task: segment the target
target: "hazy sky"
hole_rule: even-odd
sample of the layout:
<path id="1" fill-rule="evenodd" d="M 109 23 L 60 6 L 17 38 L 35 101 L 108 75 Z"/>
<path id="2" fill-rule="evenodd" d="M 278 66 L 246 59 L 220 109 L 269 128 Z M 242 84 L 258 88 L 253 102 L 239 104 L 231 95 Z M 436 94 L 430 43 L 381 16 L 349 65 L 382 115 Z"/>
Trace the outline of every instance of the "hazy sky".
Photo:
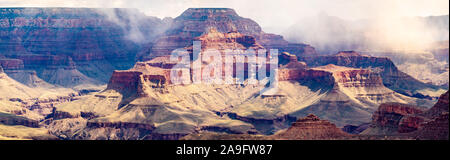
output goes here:
<path id="1" fill-rule="evenodd" d="M 219 7 L 234 8 L 241 16 L 250 18 L 258 22 L 266 31 L 273 32 L 280 32 L 294 23 L 303 17 L 313 16 L 319 13 L 325 13 L 329 15 L 351 20 L 384 16 L 394 17 L 401 16 L 424 16 L 449 14 L 449 0 L 0 0 L 0 7 L 92 7 L 96 8 L 100 7 L 115 8 L 136 8 L 148 15 L 160 17 L 176 17 L 189 7 Z"/>

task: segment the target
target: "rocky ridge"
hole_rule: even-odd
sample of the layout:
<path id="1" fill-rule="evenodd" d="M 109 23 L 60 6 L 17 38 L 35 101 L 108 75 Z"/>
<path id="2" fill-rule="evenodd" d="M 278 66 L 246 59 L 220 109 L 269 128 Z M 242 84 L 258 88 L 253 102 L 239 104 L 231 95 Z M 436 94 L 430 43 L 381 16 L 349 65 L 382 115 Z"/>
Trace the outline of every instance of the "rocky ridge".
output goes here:
<path id="1" fill-rule="evenodd" d="M 392 135 L 412 137 L 416 139 L 427 139 L 440 140 L 449 138 L 448 131 L 448 114 L 449 108 L 448 97 L 449 93 L 447 92 L 441 96 L 438 101 L 431 109 L 422 109 L 415 106 L 395 103 L 386 104 L 382 104 L 378 110 L 373 116 L 373 120 L 369 128 L 361 133 L 365 135 Z"/>
<path id="2" fill-rule="evenodd" d="M 161 33 L 166 23 L 156 17 L 148 17 L 131 9 L 103 9 L 81 8 L 0 8 L 1 15 L 0 20 L 0 54 L 8 59 L 8 63 L 2 63 L 3 68 L 15 79 L 28 85 L 39 85 L 32 82 L 37 80 L 34 75 L 52 84 L 67 87 L 90 88 L 83 85 L 96 85 L 108 82 L 113 70 L 118 69 L 127 69 L 134 64 L 136 54 L 140 48 L 140 44 L 151 40 Z M 15 68 L 13 63 L 18 63 Z"/>
<path id="3" fill-rule="evenodd" d="M 322 140 L 341 139 L 350 135 L 344 132 L 328 121 L 319 119 L 316 115 L 311 114 L 303 118 L 300 118 L 295 122 L 286 130 L 274 135 L 277 139 L 300 140 Z"/>
<path id="4" fill-rule="evenodd" d="M 65 133 L 64 126 L 80 118 L 88 120 L 79 122 L 80 130 L 68 137 L 68 139 L 152 139 L 162 138 L 167 139 L 177 139 L 189 134 L 207 131 L 232 134 L 241 133 L 255 133 L 272 134 L 281 129 L 287 128 L 297 117 L 301 117 L 310 113 L 316 113 L 325 118 L 337 123 L 341 126 L 351 123 L 357 124 L 369 121 L 371 113 L 379 103 L 393 101 L 409 102 L 414 103 L 415 99 L 400 95 L 384 87 L 380 75 L 369 70 L 330 65 L 308 69 L 306 63 L 297 61 L 297 56 L 288 53 L 282 53 L 279 57 L 281 61 L 278 78 L 280 90 L 274 95 L 261 95 L 259 91 L 261 87 L 244 81 L 244 85 L 215 85 L 195 84 L 177 85 L 170 82 L 170 70 L 174 65 L 167 56 L 158 57 L 146 62 L 138 62 L 132 69 L 125 71 L 115 71 L 106 90 L 70 103 L 57 106 L 55 120 L 49 125 L 54 134 Z M 217 48 L 222 52 L 227 49 L 237 47 L 244 49 L 253 47 L 262 48 L 257 42 L 253 42 L 251 37 L 243 38 L 251 41 L 236 40 L 247 36 L 239 32 L 223 33 L 213 29 L 205 34 L 196 38 L 203 42 L 202 49 Z M 334 110 L 324 110 L 324 105 Z M 234 71 L 246 69 L 235 67 Z M 186 47 L 187 51 L 192 51 L 191 47 Z M 338 112 L 344 115 L 333 115 Z M 333 107 L 338 105 L 343 107 Z"/>
<path id="5" fill-rule="evenodd" d="M 362 68 L 371 70 L 379 74 L 383 80 L 383 84 L 388 88 L 396 92 L 407 96 L 420 98 L 437 99 L 434 93 L 441 93 L 445 92 L 443 88 L 431 84 L 427 84 L 420 81 L 399 70 L 395 65 L 389 58 L 385 57 L 377 57 L 362 55 L 356 52 L 350 51 L 346 52 L 340 52 L 334 55 L 321 56 L 311 57 L 299 57 L 299 60 L 307 63 L 310 67 L 321 66 L 331 64 L 348 67 L 355 68 Z M 428 91 L 434 92 L 431 95 Z"/>

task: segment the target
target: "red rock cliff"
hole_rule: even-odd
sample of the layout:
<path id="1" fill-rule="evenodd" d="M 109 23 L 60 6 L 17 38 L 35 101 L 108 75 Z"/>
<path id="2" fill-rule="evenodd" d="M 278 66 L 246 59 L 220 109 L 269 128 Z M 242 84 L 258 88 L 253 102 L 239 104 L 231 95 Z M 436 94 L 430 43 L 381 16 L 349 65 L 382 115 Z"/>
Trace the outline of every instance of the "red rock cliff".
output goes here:
<path id="1" fill-rule="evenodd" d="M 335 127 L 337 126 L 325 120 L 320 120 L 316 115 L 311 114 L 303 118 L 299 118 L 296 122 L 292 123 L 292 126 L 287 129 L 287 130 L 276 135 L 275 136 L 280 139 L 286 139 L 307 140 L 326 140 L 344 138 L 350 135 Z"/>

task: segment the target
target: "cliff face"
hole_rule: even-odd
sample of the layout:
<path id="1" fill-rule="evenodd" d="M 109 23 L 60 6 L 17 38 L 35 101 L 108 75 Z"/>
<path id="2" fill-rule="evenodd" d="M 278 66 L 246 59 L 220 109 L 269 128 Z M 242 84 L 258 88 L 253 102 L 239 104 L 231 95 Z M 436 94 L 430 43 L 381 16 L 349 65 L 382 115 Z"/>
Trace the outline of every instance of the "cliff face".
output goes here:
<path id="1" fill-rule="evenodd" d="M 407 96 L 421 98 L 430 98 L 435 97 L 426 93 L 422 93 L 421 90 L 429 90 L 438 91 L 440 88 L 431 84 L 427 84 L 415 79 L 414 78 L 399 70 L 389 58 L 383 57 L 376 57 L 361 55 L 356 52 L 348 51 L 346 52 L 341 52 L 334 55 L 327 56 L 307 57 L 299 57 L 299 60 L 307 63 L 310 67 L 321 66 L 331 64 L 348 67 L 357 68 L 362 68 L 369 69 L 376 73 L 380 74 L 383 81 L 384 86 L 394 91 L 402 94 Z"/>
<path id="2" fill-rule="evenodd" d="M 142 72 L 132 71 L 114 71 L 114 72 L 108 84 L 107 90 L 108 89 L 113 89 L 118 91 L 122 93 L 123 94 L 130 96 L 134 94 L 137 94 L 138 88 L 142 86 L 138 86 L 141 79 Z"/>
<path id="3" fill-rule="evenodd" d="M 36 71 L 37 75 L 44 80 L 51 83 L 68 87 L 72 87 L 81 84 L 98 84 L 100 80 L 106 83 L 114 69 L 125 69 L 131 67 L 134 63 L 136 53 L 143 42 L 150 41 L 161 32 L 161 28 L 166 24 L 157 18 L 145 16 L 130 9 L 99 9 L 77 8 L 0 8 L 1 15 L 0 20 L 0 53 L 7 58 L 11 58 L 22 60 L 25 69 Z M 14 69 L 14 61 L 8 61 L 11 63 L 1 63 L 5 70 Z M 133 35 L 140 35 L 146 39 L 133 37 Z M 137 18 L 140 22 L 134 22 Z M 66 79 L 60 79 L 64 77 L 69 77 Z"/>
<path id="4" fill-rule="evenodd" d="M 215 28 L 211 28 L 202 35 L 194 38 L 195 41 L 201 41 L 202 43 L 202 51 L 209 49 L 216 49 L 222 52 L 226 49 L 236 50 L 237 49 L 245 50 L 246 49 L 252 49 L 256 50 L 260 49 L 264 49 L 261 45 L 256 42 L 255 38 L 249 35 L 244 34 L 237 31 L 227 32 L 225 33 L 221 32 Z M 192 49 L 191 45 L 187 48 Z"/>
<path id="5" fill-rule="evenodd" d="M 71 89 L 63 88 L 58 88 L 52 85 L 46 83 L 39 79 L 34 79 L 34 84 L 43 83 L 38 86 L 40 87 L 29 87 L 9 77 L 6 73 L 10 74 L 15 75 L 11 70 L 6 70 L 5 74 L 0 66 L 0 113 L 15 115 L 19 116 L 24 118 L 25 120 L 16 121 L 13 119 L 6 120 L 8 125 L 10 124 L 19 125 L 24 125 L 28 127 L 38 127 L 37 124 L 53 111 L 55 105 L 70 101 L 75 97 L 81 94 Z M 30 119 L 36 122 L 30 122 L 25 119 Z M 33 123 L 33 126 L 27 124 L 30 124 Z"/>
<path id="6" fill-rule="evenodd" d="M 305 72 L 315 73 L 306 77 L 309 79 L 300 79 L 299 82 L 302 83 L 310 88 L 319 90 L 326 93 L 319 100 L 305 108 L 291 114 L 297 116 L 295 117 L 305 116 L 312 113 L 331 121 L 337 125 L 342 126 L 350 124 L 354 125 L 358 125 L 369 122 L 372 114 L 380 104 L 388 102 L 402 102 L 415 104 L 419 101 L 413 98 L 407 97 L 397 93 L 387 88 L 382 84 L 383 80 L 379 74 L 367 69 L 351 68 L 329 64 L 329 65 L 312 68 Z M 319 74 L 326 75 L 326 77 L 319 76 Z"/>
<path id="7" fill-rule="evenodd" d="M 441 115 L 442 113 L 449 112 L 449 93 L 447 90 L 447 92 L 443 94 L 439 97 L 438 101 L 434 106 L 424 113 L 426 117 L 433 117 Z"/>
<path id="8" fill-rule="evenodd" d="M 389 57 L 396 65 L 400 70 L 420 81 L 426 83 L 435 84 L 433 85 L 442 86 L 448 88 L 449 62 L 448 64 L 449 56 L 449 40 L 445 41 L 441 41 L 430 44 L 426 49 L 418 50 L 402 51 L 366 52 L 372 56 L 385 57 Z"/>
<path id="9" fill-rule="evenodd" d="M 342 128 L 343 131 L 347 133 L 354 134 L 359 134 L 365 130 L 369 127 L 370 123 L 364 123 L 358 126 L 352 125 L 347 125 Z"/>
<path id="10" fill-rule="evenodd" d="M 63 136 L 65 132 L 71 132 L 64 126 L 90 110 L 93 115 L 80 129 L 80 134 L 72 135 L 69 139 L 177 139 L 188 134 L 203 131 L 211 131 L 231 133 L 257 133 L 253 126 L 248 123 L 217 115 L 213 110 L 220 110 L 228 107 L 224 102 L 237 97 L 228 95 L 234 90 L 232 86 L 190 85 L 174 85 L 170 76 L 170 71 L 176 63 L 170 61 L 168 56 L 161 56 L 145 62 L 137 62 L 133 68 L 123 71 L 114 71 L 106 90 L 101 93 L 73 103 L 68 104 L 54 113 L 63 116 L 51 124 L 52 133 Z M 195 39 L 204 42 L 202 48 L 206 50 L 212 48 L 222 51 L 228 49 L 263 48 L 250 37 L 237 32 L 229 33 L 222 33 L 212 29 L 207 33 Z M 98 104 L 102 101 L 115 101 L 107 107 L 109 112 L 101 112 L 104 105 L 94 107 L 93 103 Z M 192 52 L 192 47 L 185 47 L 188 51 Z M 212 103 L 218 104 L 210 109 Z M 110 92 L 119 92 L 111 96 Z M 219 96 L 220 102 L 214 102 Z M 204 94 L 211 95 L 208 99 Z M 73 106 L 84 106 L 79 108 Z M 208 63 L 202 60 L 203 64 Z M 236 63 L 246 63 L 240 61 Z"/>
<path id="11" fill-rule="evenodd" d="M 218 32 L 231 35 L 238 33 L 245 35 L 237 37 L 236 42 L 247 48 L 253 44 L 257 44 L 269 50 L 273 48 L 277 49 L 281 52 L 288 51 L 297 56 L 315 54 L 314 48 L 304 44 L 292 44 L 284 40 L 282 36 L 264 33 L 256 22 L 239 16 L 233 9 L 220 8 L 216 9 L 210 8 L 189 9 L 177 18 L 160 20 L 153 17 L 148 17 L 129 9 L 107 9 L 103 10 L 78 8 L 4 8 L 0 10 L 3 15 L 0 19 L 0 51 L 3 59 L 10 59 L 1 63 L 4 69 L 15 75 L 11 77 L 23 83 L 34 87 L 40 85 L 32 81 L 39 81 L 33 76 L 34 71 L 39 78 L 49 83 L 69 87 L 76 87 L 85 84 L 98 84 L 107 82 L 113 70 L 130 68 L 135 63 L 135 55 L 143 43 L 156 41 L 143 47 L 145 51 L 138 57 L 155 57 L 169 54 L 174 49 L 191 46 L 193 40 L 200 40 L 195 38 L 204 34 L 211 28 L 216 28 Z M 136 18 L 140 22 L 135 22 Z M 163 32 L 165 36 L 160 36 Z"/>
<path id="12" fill-rule="evenodd" d="M 422 123 L 417 131 L 411 133 L 416 139 L 435 140 L 448 140 L 449 138 L 449 114 L 450 113 L 446 112 L 434 118 L 433 119 L 433 120 Z"/>
<path id="13" fill-rule="evenodd" d="M 168 56 L 157 57 L 149 61 L 137 63 L 132 69 L 125 71 L 114 71 L 106 91 L 113 90 L 119 92 L 123 96 L 122 101 L 112 113 L 92 119 L 92 123 L 100 123 L 94 128 L 87 126 L 86 131 L 90 133 L 105 131 L 119 133 L 124 131 L 111 130 L 110 122 L 124 122 L 120 124 L 133 123 L 151 125 L 154 121 L 144 120 L 142 116 L 152 119 L 156 116 L 154 112 L 164 112 L 163 117 L 173 116 L 178 117 L 186 114 L 167 110 L 174 107 L 180 110 L 189 109 L 189 114 L 199 109 L 208 111 L 203 116 L 215 119 L 224 118 L 228 120 L 243 122 L 254 127 L 259 133 L 272 134 L 280 129 L 287 128 L 296 117 L 302 117 L 312 113 L 316 114 L 340 126 L 348 124 L 358 125 L 369 122 L 371 115 L 379 104 L 386 102 L 400 102 L 415 103 L 416 99 L 411 98 L 398 94 L 384 86 L 380 75 L 368 69 L 353 68 L 333 65 L 329 65 L 312 68 L 308 68 L 306 63 L 298 61 L 297 56 L 289 53 L 283 53 L 278 56 L 280 60 L 278 72 L 279 90 L 275 95 L 260 95 L 260 86 L 245 83 L 239 86 L 226 84 L 218 85 L 193 84 L 181 85 L 176 85 L 171 82 L 170 69 L 176 64 L 169 60 Z M 202 50 L 217 49 L 224 56 L 223 51 L 227 49 L 265 49 L 250 36 L 237 32 L 221 33 L 214 28 L 194 39 L 202 41 Z M 180 131 L 175 133 L 155 132 L 145 133 L 151 135 L 155 134 L 180 135 L 192 133 L 197 127 L 201 130 L 226 131 L 230 133 L 243 132 L 253 132 L 252 130 L 236 131 L 235 126 L 218 126 L 205 121 L 198 125 L 191 125 L 191 117 L 186 120 L 172 121 L 183 125 L 168 127 Z M 233 67 L 233 69 L 246 72 L 248 68 Z M 85 112 L 91 109 L 86 108 L 76 112 Z M 187 52 L 192 52 L 192 47 L 186 47 Z M 138 113 L 140 116 L 127 117 Z M 155 126 L 155 130 L 160 130 L 160 126 Z M 344 53 L 342 56 L 352 56 Z M 201 63 L 207 64 L 208 60 Z M 238 62 L 246 64 L 248 62 Z M 107 95 L 104 99 L 109 99 Z"/>
<path id="14" fill-rule="evenodd" d="M 419 114 L 424 112 L 423 109 L 417 108 L 414 106 L 404 104 L 394 103 L 388 103 L 386 104 L 382 104 L 378 109 L 373 115 L 373 121 L 372 123 L 377 125 L 378 126 L 376 127 L 385 128 L 389 130 L 401 132 L 406 132 L 412 129 L 409 128 L 416 128 L 416 130 L 419 124 L 417 123 L 424 120 L 417 117 L 408 117 L 408 115 L 413 114 Z"/>
<path id="15" fill-rule="evenodd" d="M 5 58 L 0 58 L 0 67 L 3 67 L 7 75 L 12 78 L 23 84 L 24 84 L 30 87 L 40 87 L 49 88 L 54 87 L 53 85 L 49 84 L 37 76 L 37 74 L 35 70 L 27 70 L 25 69 L 23 60 L 19 59 Z"/>
<path id="16" fill-rule="evenodd" d="M 448 139 L 449 135 L 448 128 L 448 112 L 449 108 L 448 97 L 448 91 L 442 95 L 437 103 L 431 108 L 427 110 L 410 105 L 395 103 L 382 104 L 373 116 L 373 120 L 370 127 L 361 134 L 369 135 L 389 135 L 404 136 L 419 139 L 432 139 L 437 140 Z"/>
<path id="17" fill-rule="evenodd" d="M 15 114 L 8 114 L 0 112 L 0 124 L 7 125 L 20 125 L 28 127 L 37 128 L 39 127 L 39 121 L 35 120 L 32 120 L 24 117 L 13 115 Z"/>
<path id="18" fill-rule="evenodd" d="M 318 135 L 311 137 L 319 139 L 336 138 L 343 133 L 335 127 L 348 124 L 357 125 L 370 121 L 370 117 L 378 105 L 385 102 L 398 102 L 415 104 L 417 99 L 400 95 L 385 87 L 406 90 L 420 89 L 420 83 L 416 83 L 405 74 L 399 71 L 389 59 L 363 56 L 355 52 L 341 52 L 332 56 L 316 56 L 313 48 L 303 44 L 292 44 L 284 40 L 281 36 L 264 33 L 258 25 L 251 20 L 240 17 L 232 9 L 190 9 L 175 19 L 166 21 L 172 25 L 162 36 L 143 48 L 151 55 L 138 55 L 154 59 L 135 63 L 134 68 L 128 69 L 134 61 L 134 53 L 139 46 L 126 38 L 126 29 L 105 19 L 104 15 L 90 10 L 52 9 L 48 10 L 37 10 L 38 19 L 25 16 L 11 16 L 5 23 L 5 27 L 13 27 L 24 39 L 12 39 L 7 43 L 1 40 L 0 48 L 6 51 L 1 62 L 9 74 L 21 70 L 35 70 L 36 75 L 49 82 L 68 86 L 72 84 L 94 83 L 91 77 L 110 77 L 103 75 L 112 74 L 106 90 L 59 105 L 52 112 L 47 109 L 54 107 L 52 101 L 39 101 L 39 105 L 29 105 L 30 110 L 35 110 L 47 116 L 52 133 L 66 139 L 176 139 L 187 134 L 205 131 L 233 133 L 256 133 L 271 134 L 279 130 L 287 128 L 294 119 L 313 113 L 329 121 L 322 121 L 311 115 L 293 124 L 293 130 L 301 130 L 301 138 L 308 138 L 309 133 Z M 281 52 L 278 71 L 279 91 L 272 95 L 260 95 L 261 86 L 249 84 L 248 81 L 238 85 L 195 84 L 181 85 L 173 85 L 169 70 L 177 63 L 170 61 L 168 56 L 173 49 L 185 48 L 191 56 L 193 40 L 202 41 L 202 50 L 215 49 L 222 51 L 229 49 L 267 49 L 276 48 Z M 407 116 L 408 109 L 387 109 L 378 114 L 380 118 L 375 122 L 386 125 L 395 120 L 403 132 L 409 132 L 422 124 L 421 119 Z M 246 60 L 233 62 L 245 64 L 240 67 L 233 67 L 233 70 L 248 72 Z M 15 32 L 3 28 L 5 37 Z M 37 32 L 24 29 L 35 25 Z M 158 25 L 159 21 L 155 19 L 155 24 L 144 24 L 148 26 Z M 202 67 L 210 63 L 207 60 L 201 62 Z M 399 115 L 403 116 L 403 120 L 398 120 Z M 15 22 L 13 26 L 6 23 Z"/>
<path id="19" fill-rule="evenodd" d="M 233 9 L 223 8 L 190 8 L 174 19 L 170 28 L 165 32 L 165 36 L 163 36 L 154 42 L 151 47 L 145 47 L 145 49 L 141 51 L 140 56 L 143 60 L 148 60 L 160 56 L 169 55 L 172 50 L 186 47 L 192 45 L 193 38 L 200 36 L 211 28 L 216 28 L 218 32 L 224 33 L 233 32 L 238 32 L 255 38 L 255 40 L 267 49 L 278 49 L 280 53 L 286 51 L 299 56 L 306 55 L 316 55 L 314 48 L 305 44 L 294 44 L 284 40 L 282 36 L 272 34 L 264 33 L 259 25 L 251 19 L 240 17 Z"/>
<path id="20" fill-rule="evenodd" d="M 235 78 L 236 74 L 242 71 L 246 76 L 248 73 L 249 60 L 241 59 L 236 59 L 231 62 L 224 63 L 226 54 L 237 54 L 224 52 L 229 49 L 234 50 L 238 49 L 244 51 L 248 49 L 252 49 L 256 52 L 260 49 L 265 49 L 255 41 L 254 37 L 237 32 L 221 33 L 216 28 L 212 28 L 200 36 L 193 39 L 201 42 L 202 53 L 198 56 L 204 58 L 196 60 L 185 68 L 189 70 L 189 74 L 182 78 L 191 83 L 192 83 L 194 77 L 193 70 L 189 69 L 192 65 L 196 61 L 201 61 L 200 71 L 203 72 L 207 64 L 212 63 L 205 57 L 203 57 L 204 52 L 210 49 L 214 49 L 220 52 L 221 59 L 224 64 L 222 66 L 214 69 L 221 69 L 222 76 L 224 76 L 226 71 L 226 65 L 233 65 L 232 72 Z M 169 56 L 160 56 L 148 61 L 142 62 L 137 62 L 133 68 L 128 71 L 115 71 L 109 83 L 109 87 L 126 84 L 125 86 L 130 86 L 131 84 L 135 84 L 133 88 L 137 92 L 137 84 L 142 84 L 144 83 L 149 84 L 153 87 L 161 87 L 165 85 L 171 85 L 173 84 L 170 73 L 172 68 L 178 63 L 171 61 Z M 192 58 L 193 46 L 184 47 L 188 52 L 188 56 Z M 203 80 L 206 75 L 201 74 L 199 77 Z M 120 91 L 123 87 L 115 88 Z M 299 64 L 302 65 L 306 68 L 306 64 Z M 130 75 L 136 75 L 131 78 Z M 236 53 L 240 55 L 244 53 Z M 293 59 L 297 62 L 296 58 Z M 141 76 L 137 74 L 143 74 Z"/>
<path id="21" fill-rule="evenodd" d="M 125 28 L 129 28 L 131 24 L 129 14 L 136 12 L 130 9 L 104 9 L 106 10 L 83 8 L 2 8 L 0 11 L 2 15 L 0 22 L 1 33 L 3 42 L 0 47 L 4 53 L 15 54 L 23 49 L 23 51 L 30 52 L 37 54 L 45 54 L 73 56 L 74 61 L 103 59 L 108 58 L 126 58 L 130 57 L 127 52 L 131 50 L 134 44 L 126 39 L 128 30 L 123 28 L 111 18 L 117 18 L 121 21 Z M 135 13 L 137 17 L 151 22 L 137 24 L 139 28 L 147 27 L 147 33 L 142 33 L 148 35 L 156 31 L 155 26 L 147 26 L 152 22 L 156 25 L 163 22 L 155 18 L 147 17 L 139 13 Z M 30 30 L 31 26 L 34 29 Z"/>
<path id="22" fill-rule="evenodd" d="M 267 123 L 267 125 L 259 125 L 257 128 L 260 132 L 269 134 L 276 130 L 287 126 L 291 121 L 291 117 L 300 117 L 312 113 L 317 114 L 341 126 L 348 124 L 358 125 L 362 123 L 366 123 L 370 121 L 370 117 L 378 105 L 385 102 L 402 102 L 415 103 L 415 99 L 410 98 L 400 95 L 385 87 L 379 74 L 367 69 L 361 69 L 330 65 L 313 68 L 307 68 L 306 64 L 298 61 L 296 56 L 288 53 L 283 53 L 279 56 L 280 60 L 280 67 L 278 71 L 278 80 L 284 84 L 276 95 L 268 96 L 261 96 L 253 97 L 247 100 L 239 98 L 227 97 L 237 103 L 231 107 L 208 108 L 208 103 L 214 103 L 220 106 L 223 105 L 221 101 L 214 100 L 206 102 L 204 106 L 210 110 L 217 111 L 222 115 L 226 115 L 234 119 L 257 125 L 261 123 Z M 168 95 L 174 94 L 170 89 L 181 88 L 183 87 L 171 84 L 169 70 L 172 66 L 167 57 L 159 57 L 150 61 L 137 63 L 134 68 L 128 71 L 116 71 L 110 82 L 109 89 L 114 89 L 123 93 L 135 93 L 140 97 L 154 97 L 155 92 Z M 221 51 L 230 47 L 235 47 L 241 45 L 225 38 L 230 35 L 218 32 L 214 32 L 197 38 L 204 41 L 204 49 L 213 48 L 217 48 Z M 292 95 L 289 88 L 292 84 L 304 86 L 317 93 L 309 93 L 318 96 L 305 99 L 304 95 Z M 208 95 L 214 94 L 223 95 L 230 85 L 223 85 L 216 88 L 217 93 L 212 93 Z M 247 92 L 243 87 L 233 92 Z M 199 90 L 209 90 L 200 84 Z M 292 106 L 296 104 L 305 104 L 297 108 Z M 280 109 L 273 109 L 274 105 L 281 106 Z M 198 95 L 202 102 L 206 97 Z M 199 98 L 193 101 L 193 103 L 198 104 Z M 197 98 L 197 93 L 193 95 Z M 254 107 L 257 103 L 259 107 Z"/>
<path id="23" fill-rule="evenodd" d="M 328 121 L 319 119 L 316 115 L 311 114 L 303 118 L 300 118 L 295 122 L 285 131 L 284 131 L 273 136 L 278 139 L 299 140 L 323 140 L 340 139 L 351 136 L 350 135 L 337 128 L 334 124 Z"/>
<path id="24" fill-rule="evenodd" d="M 434 140 L 438 139 L 443 139 L 448 140 L 449 138 L 449 91 L 447 91 L 447 92 L 441 95 L 438 101 L 432 108 L 428 110 L 423 114 L 419 115 L 426 117 L 424 121 L 425 122 L 420 123 L 418 128 L 417 131 L 410 133 L 414 136 L 419 139 L 434 139 Z"/>

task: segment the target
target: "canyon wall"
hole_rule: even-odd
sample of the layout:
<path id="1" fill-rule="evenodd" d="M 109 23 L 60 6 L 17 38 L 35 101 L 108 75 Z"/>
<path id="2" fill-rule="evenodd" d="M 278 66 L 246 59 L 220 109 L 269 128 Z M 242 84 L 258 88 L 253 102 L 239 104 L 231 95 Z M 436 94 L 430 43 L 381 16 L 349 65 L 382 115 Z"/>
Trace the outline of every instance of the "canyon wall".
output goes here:
<path id="1" fill-rule="evenodd" d="M 6 58 L 18 59 L 16 61 L 22 60 L 25 69 L 35 71 L 38 77 L 50 83 L 67 87 L 72 87 L 85 84 L 99 84 L 107 82 L 114 69 L 129 69 L 134 63 L 136 54 L 140 48 L 141 44 L 150 41 L 159 34 L 166 24 L 159 19 L 154 17 L 148 17 L 143 14 L 131 9 L 101 9 L 79 8 L 0 8 L 1 15 L 0 20 L 0 54 Z M 9 63 L 1 63 L 5 70 L 14 69 L 19 69 L 13 67 L 13 61 L 9 60 Z M 136 34 L 146 38 L 141 41 L 137 41 L 129 36 Z M 12 76 L 19 81 L 25 81 L 19 76 Z M 131 33 L 136 30 L 137 33 Z"/>
<path id="2" fill-rule="evenodd" d="M 148 60 L 160 56 L 169 55 L 172 50 L 189 46 L 191 46 L 194 38 L 200 36 L 211 28 L 215 28 L 219 32 L 223 33 L 234 32 L 238 32 L 255 38 L 255 40 L 267 49 L 278 49 L 280 53 L 286 51 L 287 51 L 298 56 L 303 56 L 305 55 L 312 56 L 316 55 L 314 48 L 305 44 L 295 44 L 284 40 L 282 36 L 263 32 L 261 28 L 257 23 L 250 19 L 239 16 L 233 9 L 225 8 L 189 8 L 179 16 L 173 19 L 171 27 L 166 31 L 164 36 L 155 41 L 155 43 L 147 47 L 139 53 L 139 57 L 143 60 Z"/>
<path id="3" fill-rule="evenodd" d="M 399 70 L 395 65 L 389 58 L 385 57 L 374 57 L 365 55 L 361 55 L 355 52 L 351 52 L 347 53 L 340 52 L 334 55 L 325 56 L 309 57 L 299 57 L 299 60 L 307 63 L 310 67 L 321 66 L 331 64 L 348 67 L 357 68 L 362 68 L 369 69 L 376 73 L 380 74 L 384 84 L 387 88 L 391 89 L 396 92 L 400 93 L 407 96 L 421 98 L 438 98 L 433 94 L 428 94 L 420 91 L 427 90 L 438 91 L 442 89 L 438 86 L 433 85 L 424 83 L 418 80 Z"/>
<path id="4" fill-rule="evenodd" d="M 428 109 L 418 108 L 417 106 L 395 103 L 382 104 L 373 116 L 373 120 L 369 128 L 368 128 L 360 134 L 369 135 L 387 135 L 411 137 L 415 139 L 434 140 L 445 140 L 449 138 L 448 121 L 449 106 L 448 99 L 449 91 L 441 95 L 437 103 L 432 108 Z"/>

